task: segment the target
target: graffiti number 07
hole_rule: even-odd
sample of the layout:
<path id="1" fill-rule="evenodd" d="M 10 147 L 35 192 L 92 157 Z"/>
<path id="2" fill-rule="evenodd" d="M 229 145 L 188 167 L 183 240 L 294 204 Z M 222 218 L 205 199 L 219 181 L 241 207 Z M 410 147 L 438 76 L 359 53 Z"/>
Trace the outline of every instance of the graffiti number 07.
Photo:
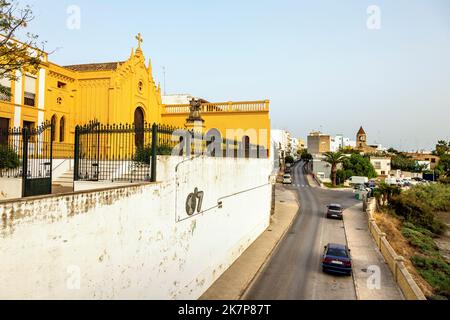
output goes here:
<path id="1" fill-rule="evenodd" d="M 195 188 L 194 192 L 190 194 L 187 198 L 186 205 L 186 213 L 190 216 L 194 215 L 195 211 L 197 211 L 197 213 L 200 213 L 202 209 L 202 204 L 204 195 L 204 191 L 198 191 L 198 188 Z"/>

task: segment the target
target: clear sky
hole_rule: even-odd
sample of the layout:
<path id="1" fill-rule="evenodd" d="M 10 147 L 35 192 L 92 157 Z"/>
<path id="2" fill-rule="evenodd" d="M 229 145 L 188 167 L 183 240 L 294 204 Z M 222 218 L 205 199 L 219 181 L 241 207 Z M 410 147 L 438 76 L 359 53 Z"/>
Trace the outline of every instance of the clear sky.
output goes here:
<path id="1" fill-rule="evenodd" d="M 60 65 L 125 60 L 136 43 L 134 37 L 139 31 L 144 37 L 143 51 L 152 60 L 155 79 L 162 82 L 162 66 L 167 67 L 166 89 L 168 93 L 189 93 L 215 101 L 271 99 L 272 128 L 286 128 L 299 137 L 305 137 L 310 130 L 318 129 L 331 134 L 341 133 L 354 139 L 359 126 L 363 125 L 368 135 L 369 142 L 405 149 L 432 149 L 438 139 L 450 139 L 450 0 L 355 0 L 263 1 L 259 0 L 155 1 L 133 0 L 126 1 L 86 0 L 59 1 L 49 0 L 23 0 L 22 4 L 31 4 L 37 18 L 28 28 L 48 42 L 46 46 L 49 51 L 57 49 L 49 58 Z M 367 29 L 367 7 L 376 4 L 381 10 L 381 30 Z M 80 29 L 72 30 L 67 27 L 67 7 L 77 5 L 81 11 Z"/>

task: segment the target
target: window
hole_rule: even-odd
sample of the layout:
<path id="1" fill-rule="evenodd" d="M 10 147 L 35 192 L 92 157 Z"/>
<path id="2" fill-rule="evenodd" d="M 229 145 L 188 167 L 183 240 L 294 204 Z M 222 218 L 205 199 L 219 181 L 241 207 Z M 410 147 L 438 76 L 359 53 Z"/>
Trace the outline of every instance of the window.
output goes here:
<path id="1" fill-rule="evenodd" d="M 59 97 L 57 99 L 57 104 L 61 105 L 62 103 L 62 99 L 63 98 Z"/>
<path id="2" fill-rule="evenodd" d="M 60 142 L 64 142 L 65 136 L 65 117 L 62 117 L 60 120 Z"/>
<path id="3" fill-rule="evenodd" d="M 57 83 L 57 87 L 61 89 L 64 89 L 66 87 L 66 83 L 58 81 Z"/>
<path id="4" fill-rule="evenodd" d="M 381 162 L 374 162 L 374 165 L 375 169 L 379 169 L 377 170 L 381 169 Z"/>
<path id="5" fill-rule="evenodd" d="M 436 158 L 432 158 L 431 161 L 431 163 L 436 163 Z"/>
<path id="6" fill-rule="evenodd" d="M 57 119 L 56 115 L 53 115 L 51 119 L 51 123 L 52 127 L 53 128 L 51 132 L 52 132 L 51 137 L 51 141 L 54 142 L 56 141 L 56 135 L 55 133 L 56 129 Z"/>
<path id="7" fill-rule="evenodd" d="M 385 175 L 385 171 L 381 171 L 381 175 Z"/>
<path id="8" fill-rule="evenodd" d="M 0 145 L 7 145 L 8 143 L 8 139 L 9 121 L 11 121 L 7 118 L 0 118 Z"/>
<path id="9" fill-rule="evenodd" d="M 36 78 L 29 76 L 25 76 L 25 83 L 24 100 L 24 104 L 28 106 L 35 106 L 36 92 Z"/>
<path id="10" fill-rule="evenodd" d="M 343 257 L 347 258 L 348 256 L 347 251 L 345 249 L 341 248 L 328 248 L 327 256 L 328 255 L 336 257 Z"/>
<path id="11" fill-rule="evenodd" d="M 0 92 L 0 101 L 11 101 L 11 82 L 9 78 L 7 77 L 0 79 L 0 85 L 2 89 Z"/>
<path id="12" fill-rule="evenodd" d="M 28 132 L 31 133 L 35 127 L 35 123 L 30 121 L 23 121 L 23 128 L 26 129 L 24 128 L 28 129 Z M 34 139 L 35 135 L 31 135 L 29 138 L 30 143 L 31 142 L 34 142 Z"/>

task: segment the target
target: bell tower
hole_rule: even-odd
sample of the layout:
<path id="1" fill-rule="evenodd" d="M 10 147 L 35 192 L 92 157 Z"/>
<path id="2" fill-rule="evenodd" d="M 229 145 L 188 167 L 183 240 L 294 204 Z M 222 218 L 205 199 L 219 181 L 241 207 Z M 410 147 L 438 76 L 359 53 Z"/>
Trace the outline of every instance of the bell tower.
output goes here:
<path id="1" fill-rule="evenodd" d="M 360 148 L 365 148 L 367 145 L 367 137 L 366 133 L 363 128 L 362 125 L 357 134 L 356 140 L 357 142 L 357 147 Z"/>

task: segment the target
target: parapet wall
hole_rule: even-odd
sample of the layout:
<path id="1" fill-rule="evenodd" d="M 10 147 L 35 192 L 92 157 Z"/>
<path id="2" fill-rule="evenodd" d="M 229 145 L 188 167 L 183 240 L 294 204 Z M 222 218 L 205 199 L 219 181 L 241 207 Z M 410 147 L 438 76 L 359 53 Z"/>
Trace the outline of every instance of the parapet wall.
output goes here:
<path id="1" fill-rule="evenodd" d="M 369 218 L 369 230 L 373 237 L 385 260 L 394 276 L 395 280 L 399 286 L 407 300 L 426 300 L 426 298 L 406 268 L 404 262 L 404 258 L 396 254 L 396 253 L 386 238 L 386 234 L 382 232 L 376 223 L 372 213 L 375 211 L 375 199 L 370 199 L 367 210 Z"/>
<path id="2" fill-rule="evenodd" d="M 270 182 L 271 164 L 268 159 L 232 159 L 167 157 L 161 160 L 161 167 L 158 171 L 163 182 L 80 192 L 66 195 L 47 196 L 0 202 L 0 262 L 0 299 L 197 299 L 226 270 L 269 225 L 271 204 L 271 186 Z M 187 207 L 195 207 L 192 216 L 188 215 Z M 196 210 L 201 197 L 202 201 L 200 213 Z M 196 204 L 187 200 L 190 194 L 190 200 L 197 198 Z"/>

